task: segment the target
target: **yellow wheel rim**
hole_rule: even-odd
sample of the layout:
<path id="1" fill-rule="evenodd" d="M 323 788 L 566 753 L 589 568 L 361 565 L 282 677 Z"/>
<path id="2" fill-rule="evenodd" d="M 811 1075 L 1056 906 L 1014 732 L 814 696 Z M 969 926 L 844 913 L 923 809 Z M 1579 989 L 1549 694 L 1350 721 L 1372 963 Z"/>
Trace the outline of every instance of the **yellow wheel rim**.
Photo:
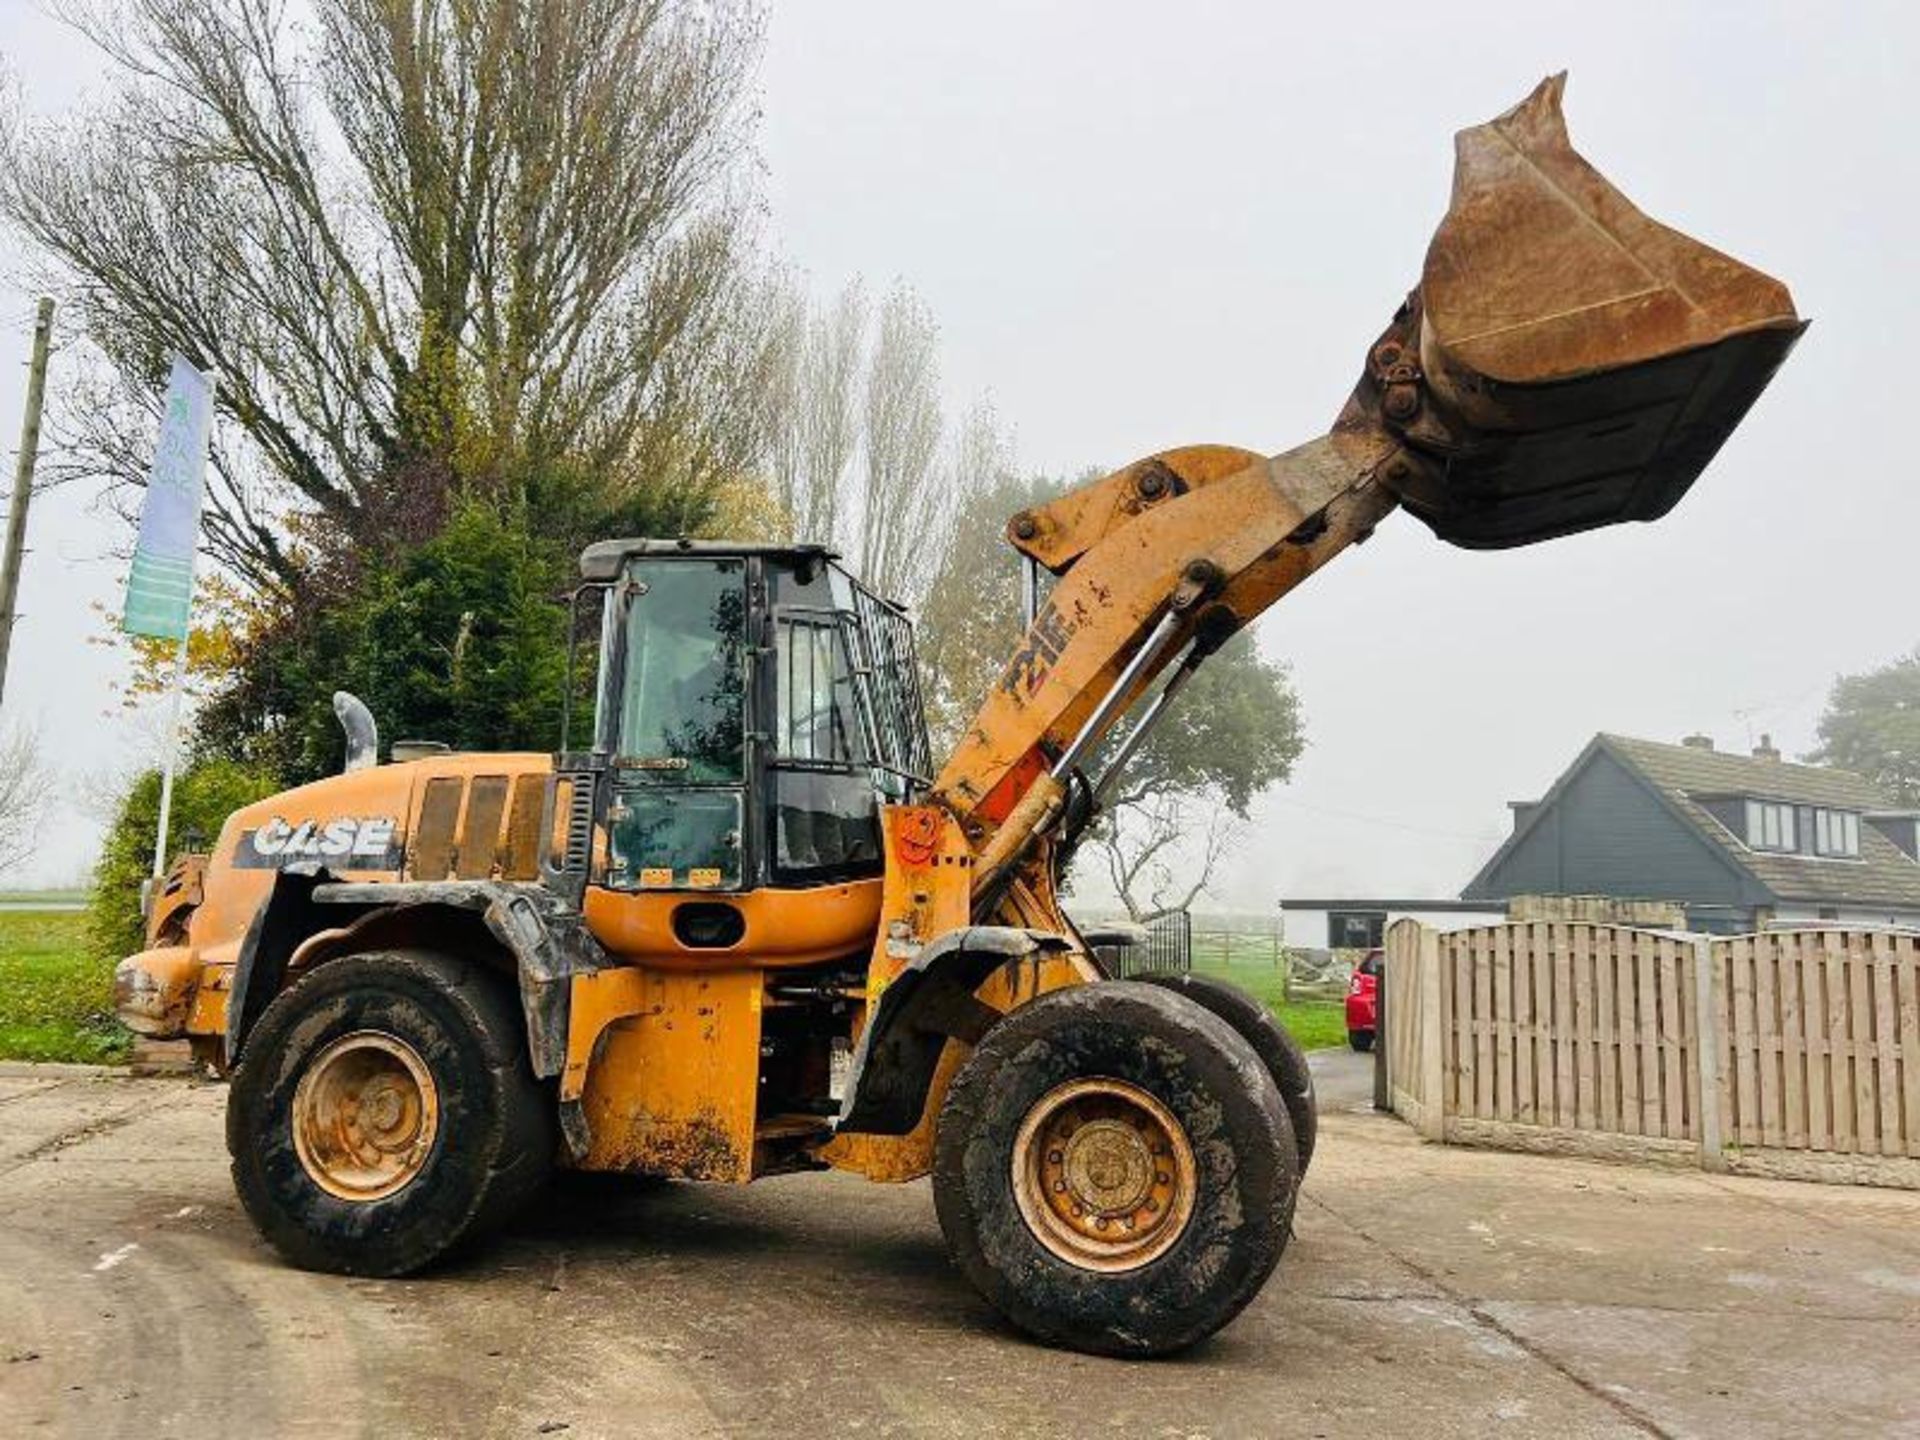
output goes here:
<path id="1" fill-rule="evenodd" d="M 1012 1176 L 1017 1205 L 1032 1234 L 1055 1256 L 1080 1268 L 1108 1273 L 1137 1269 L 1166 1252 L 1179 1238 L 1191 1217 L 1197 1185 L 1197 1169 L 1191 1145 L 1181 1125 L 1158 1099 L 1138 1086 L 1117 1079 L 1089 1078 L 1057 1086 L 1038 1101 L 1022 1123 L 1013 1147 Z"/>
<path id="2" fill-rule="evenodd" d="M 365 1202 L 391 1196 L 413 1180 L 423 1167 L 437 1131 L 439 1107 L 433 1076 L 416 1050 L 397 1036 L 364 1030 L 338 1038 L 317 1055 L 298 1082 L 293 1101 L 292 1127 L 296 1153 L 307 1173 L 322 1189 L 341 1199 Z"/>

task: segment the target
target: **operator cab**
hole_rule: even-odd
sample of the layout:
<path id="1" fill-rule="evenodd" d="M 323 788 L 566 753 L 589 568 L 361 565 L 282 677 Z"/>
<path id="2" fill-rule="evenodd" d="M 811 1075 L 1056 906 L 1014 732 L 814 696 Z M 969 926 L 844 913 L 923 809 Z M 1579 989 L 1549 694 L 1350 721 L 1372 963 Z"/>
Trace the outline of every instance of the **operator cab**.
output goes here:
<path id="1" fill-rule="evenodd" d="M 602 594 L 600 661 L 591 750 L 559 756 L 555 820 L 566 829 L 565 851 L 548 880 L 621 892 L 723 894 L 807 887 L 879 877 L 884 869 L 879 806 L 919 799 L 929 786 L 931 759 L 909 621 L 903 608 L 872 593 L 820 546 L 760 546 L 681 541 L 615 540 L 592 545 L 582 555 L 583 594 Z"/>

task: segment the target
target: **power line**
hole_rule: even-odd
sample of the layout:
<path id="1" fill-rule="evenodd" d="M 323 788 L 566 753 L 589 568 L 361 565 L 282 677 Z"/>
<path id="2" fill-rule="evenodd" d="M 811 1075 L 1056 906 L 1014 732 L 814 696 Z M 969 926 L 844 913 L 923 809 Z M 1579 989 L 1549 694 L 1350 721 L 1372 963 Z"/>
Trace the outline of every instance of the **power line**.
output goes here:
<path id="1" fill-rule="evenodd" d="M 1419 834 L 1484 844 L 1488 841 L 1485 834 L 1470 834 L 1414 824 L 1382 817 L 1321 806 L 1283 796 L 1274 796 L 1276 803 L 1327 816 Z"/>

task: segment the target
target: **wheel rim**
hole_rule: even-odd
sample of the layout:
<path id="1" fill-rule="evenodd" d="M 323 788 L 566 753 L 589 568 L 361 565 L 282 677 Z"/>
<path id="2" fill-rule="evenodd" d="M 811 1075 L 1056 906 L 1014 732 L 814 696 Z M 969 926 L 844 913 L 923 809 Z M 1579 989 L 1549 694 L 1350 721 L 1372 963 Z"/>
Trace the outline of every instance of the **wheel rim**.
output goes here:
<path id="1" fill-rule="evenodd" d="M 394 1035 L 365 1030 L 337 1038 L 317 1055 L 299 1081 L 293 1100 L 293 1137 L 298 1158 L 313 1181 L 328 1193 L 351 1201 L 373 1201 L 395 1193 L 419 1175 L 433 1142 L 439 1120 L 438 1092 L 428 1067 L 414 1048 Z"/>
<path id="2" fill-rule="evenodd" d="M 1191 1217 L 1198 1177 L 1192 1147 L 1181 1125 L 1159 1100 L 1138 1086 L 1113 1078 L 1088 1078 L 1057 1086 L 1031 1108 L 1016 1137 L 1012 1159 L 1015 1199 L 1032 1234 L 1055 1256 L 1081 1268 L 1108 1273 L 1136 1269 L 1161 1255 L 1177 1241 Z"/>

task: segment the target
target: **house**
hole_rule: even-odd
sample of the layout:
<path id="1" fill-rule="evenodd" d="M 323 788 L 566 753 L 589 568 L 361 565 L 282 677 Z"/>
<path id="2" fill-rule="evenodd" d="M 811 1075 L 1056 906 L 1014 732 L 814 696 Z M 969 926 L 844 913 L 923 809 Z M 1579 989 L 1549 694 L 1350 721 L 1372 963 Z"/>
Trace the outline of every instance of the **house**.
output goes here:
<path id="1" fill-rule="evenodd" d="M 1786 762 L 1765 736 L 1750 755 L 1718 751 L 1709 737 L 1694 735 L 1675 745 L 1602 733 L 1591 741 L 1541 800 L 1513 803 L 1514 831 L 1461 893 L 1468 902 L 1497 903 L 1518 895 L 1598 895 L 1679 902 L 1691 929 L 1729 933 L 1819 922 L 1920 927 L 1920 811 L 1899 808 L 1869 782 L 1846 771 Z"/>

